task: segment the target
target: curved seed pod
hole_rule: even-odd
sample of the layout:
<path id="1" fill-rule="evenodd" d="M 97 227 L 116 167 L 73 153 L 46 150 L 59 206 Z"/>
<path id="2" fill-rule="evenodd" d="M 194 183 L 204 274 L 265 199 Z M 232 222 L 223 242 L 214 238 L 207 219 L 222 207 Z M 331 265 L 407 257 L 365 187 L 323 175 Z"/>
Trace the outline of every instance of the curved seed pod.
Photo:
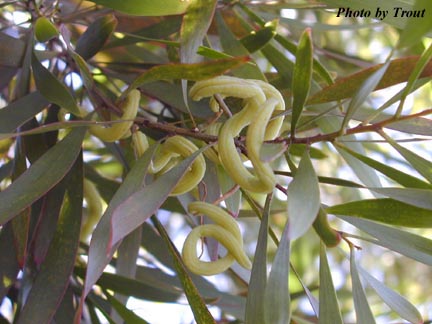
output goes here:
<path id="1" fill-rule="evenodd" d="M 165 173 L 177 163 L 177 159 L 179 158 L 183 159 L 188 157 L 199 149 L 190 141 L 182 136 L 177 135 L 167 139 L 163 144 L 159 153 L 154 160 L 152 169 L 156 174 Z M 190 191 L 197 186 L 204 176 L 206 167 L 204 158 L 201 153 L 192 164 L 189 170 L 182 178 L 172 191 L 170 195 L 179 195 Z"/>
<path id="2" fill-rule="evenodd" d="M 102 215 L 102 208 L 101 197 L 96 187 L 92 182 L 87 179 L 84 179 L 83 186 L 83 192 L 84 198 L 87 203 L 87 216 L 81 228 L 80 240 L 84 242 L 89 238 L 95 226 L 99 221 Z"/>
<path id="3" fill-rule="evenodd" d="M 95 136 L 106 142 L 114 142 L 124 137 L 128 132 L 133 123 L 132 119 L 136 117 L 139 105 L 140 99 L 140 94 L 139 90 L 135 89 L 128 94 L 123 102 L 121 102 L 120 107 L 124 114 L 120 117 L 114 116 L 112 120 L 128 120 L 128 121 L 116 123 L 106 127 L 101 125 L 93 125 L 89 127 L 90 133 Z"/>
<path id="4" fill-rule="evenodd" d="M 242 266 L 247 269 L 251 269 L 252 266 L 250 261 L 243 249 L 243 243 L 241 234 L 237 222 L 226 212 L 220 207 L 204 202 L 193 202 L 188 205 L 188 209 L 190 213 L 200 213 L 206 215 L 216 223 L 214 224 L 201 225 L 194 228 L 185 240 L 182 252 L 183 261 L 190 271 L 199 275 L 214 275 L 222 272 L 226 270 L 236 261 Z M 218 260 L 211 262 L 205 262 L 198 259 L 196 250 L 197 244 L 201 237 L 213 237 L 225 247 L 228 251 L 227 255 Z"/>
<path id="5" fill-rule="evenodd" d="M 280 117 L 270 120 L 274 110 L 285 110 L 285 104 L 282 96 L 278 90 L 269 84 L 258 80 L 246 80 L 233 77 L 222 76 L 212 79 L 198 82 L 191 88 L 190 93 L 192 99 L 197 100 L 218 94 L 223 98 L 229 96 L 242 98 L 244 105 L 241 111 L 230 118 L 223 126 L 219 133 L 218 149 L 220 161 L 231 178 L 243 188 L 250 191 L 260 193 L 267 193 L 272 191 L 276 183 L 276 179 L 270 167 L 260 160 L 259 152 L 264 141 L 272 139 L 278 135 L 284 118 Z M 234 138 L 248 125 L 250 129 L 246 135 L 246 148 L 250 159 L 254 167 L 255 173 L 254 175 L 244 166 L 235 146 Z M 214 101 L 209 103 L 215 106 Z"/>

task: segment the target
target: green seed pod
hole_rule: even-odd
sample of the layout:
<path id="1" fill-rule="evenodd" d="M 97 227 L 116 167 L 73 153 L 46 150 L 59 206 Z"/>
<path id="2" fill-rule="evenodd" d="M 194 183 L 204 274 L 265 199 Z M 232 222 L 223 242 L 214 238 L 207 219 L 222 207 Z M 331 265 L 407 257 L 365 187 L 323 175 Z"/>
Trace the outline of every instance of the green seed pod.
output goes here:
<path id="1" fill-rule="evenodd" d="M 53 24 L 48 18 L 44 17 L 39 17 L 36 21 L 34 28 L 35 32 L 35 37 L 37 41 L 41 42 L 45 42 L 57 36 L 58 36 L 59 32 Z"/>

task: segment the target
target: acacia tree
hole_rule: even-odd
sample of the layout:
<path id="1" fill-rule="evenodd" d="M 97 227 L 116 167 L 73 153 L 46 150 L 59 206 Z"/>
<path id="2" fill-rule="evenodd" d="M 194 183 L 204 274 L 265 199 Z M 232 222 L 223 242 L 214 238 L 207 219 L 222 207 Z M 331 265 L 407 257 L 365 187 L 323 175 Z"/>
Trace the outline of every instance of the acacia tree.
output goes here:
<path id="1" fill-rule="evenodd" d="M 130 297 L 171 304 L 187 302 L 197 323 L 369 323 L 399 319 L 422 324 L 432 293 L 424 280 L 430 276 L 432 242 L 426 237 L 432 224 L 432 162 L 426 144 L 432 134 L 430 87 L 432 47 L 426 44 L 432 25 L 430 1 L 381 1 L 335 0 L 287 2 L 235 1 L 143 1 L 135 0 L 55 1 L 19 0 L 0 3 L 0 89 L 4 107 L 0 111 L 0 296 L 3 302 L 2 322 L 32 323 L 109 322 L 148 323 L 154 314 L 135 314 L 127 302 Z M 378 8 L 390 12 L 383 21 L 372 16 Z M 395 7 L 413 13 L 409 18 L 392 14 Z M 187 236 L 182 255 L 178 242 Z M 217 281 L 206 281 L 207 275 L 216 275 Z M 424 17 L 413 14 L 424 10 Z"/>

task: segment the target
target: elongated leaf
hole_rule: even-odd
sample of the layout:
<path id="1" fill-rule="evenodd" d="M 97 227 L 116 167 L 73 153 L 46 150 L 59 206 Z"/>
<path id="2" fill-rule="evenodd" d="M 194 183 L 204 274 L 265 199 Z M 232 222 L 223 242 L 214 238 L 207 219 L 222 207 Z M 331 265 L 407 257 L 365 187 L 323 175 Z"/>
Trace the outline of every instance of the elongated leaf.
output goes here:
<path id="1" fill-rule="evenodd" d="M 311 36 L 311 29 L 306 29 L 301 35 L 296 54 L 296 61 L 294 66 L 292 86 L 293 97 L 291 127 L 291 136 L 294 137 L 297 123 L 300 117 L 310 90 L 311 84 L 313 65 L 313 50 Z"/>
<path id="2" fill-rule="evenodd" d="M 114 31 L 117 25 L 117 20 L 114 15 L 107 15 L 99 18 L 94 21 L 79 38 L 76 45 L 75 51 L 85 60 L 89 59 L 99 52 Z"/>
<path id="3" fill-rule="evenodd" d="M 390 61 L 388 61 L 384 64 L 364 81 L 351 100 L 348 107 L 341 125 L 341 130 L 344 130 L 355 113 L 361 106 L 367 98 L 374 90 L 377 86 L 383 77 L 389 66 Z"/>
<path id="4" fill-rule="evenodd" d="M 432 184 L 432 162 L 409 150 L 399 144 L 390 137 L 385 135 L 385 139 L 413 166 L 415 170 L 416 170 L 426 179 Z"/>
<path id="5" fill-rule="evenodd" d="M 198 155 L 202 152 L 198 151 L 183 161 L 176 167 L 159 177 L 152 183 L 139 190 L 128 197 L 113 210 L 111 221 L 111 237 L 110 248 L 143 223 L 152 215 L 156 212 L 171 192 L 175 186 L 188 169 Z"/>
<path id="6" fill-rule="evenodd" d="M 357 320 L 356 323 L 359 324 L 372 324 L 376 322 L 369 306 L 365 291 L 360 279 L 355 258 L 354 248 L 351 248 L 350 261 L 351 279 L 352 281 L 353 297 Z"/>
<path id="7" fill-rule="evenodd" d="M 218 32 L 220 36 L 220 40 L 224 53 L 234 56 L 246 56 L 250 54 L 249 52 L 236 37 L 232 31 L 236 29 L 231 30 L 227 23 L 224 19 L 219 11 L 216 11 L 215 18 L 217 25 Z M 266 80 L 265 76 L 256 64 L 248 64 L 241 66 L 233 71 L 233 75 L 243 78 L 249 78 L 262 80 Z"/>
<path id="8" fill-rule="evenodd" d="M 103 216 L 94 230 L 89 250 L 89 258 L 82 300 L 85 298 L 102 273 L 105 267 L 111 259 L 113 252 L 110 245 L 111 239 L 111 220 L 113 212 L 120 204 L 135 192 L 139 190 L 143 186 L 146 173 L 156 146 L 154 145 L 149 148 L 142 157 L 138 160 L 112 198 Z M 77 316 L 80 316 L 80 310 L 77 310 Z"/>
<path id="9" fill-rule="evenodd" d="M 158 66 L 150 69 L 141 75 L 137 77 L 129 87 L 128 91 L 136 88 L 146 83 L 161 80 L 183 79 L 187 80 L 196 81 L 213 77 L 221 74 L 228 70 L 246 63 L 249 59 L 246 57 L 238 57 L 240 58 L 224 59 L 201 63 L 189 64 L 170 64 Z M 122 95 L 127 95 L 127 92 Z"/>
<path id="10" fill-rule="evenodd" d="M 358 266 L 358 270 L 360 274 L 375 291 L 380 297 L 391 309 L 397 313 L 403 318 L 407 320 L 411 323 L 424 323 L 421 315 L 414 305 L 412 305 L 409 301 L 399 294 L 386 286 L 381 282 L 372 276 L 365 270 L 362 267 Z"/>
<path id="11" fill-rule="evenodd" d="M 358 217 L 381 222 L 386 224 L 410 227 L 427 228 L 432 227 L 432 210 L 424 209 L 395 200 L 391 199 L 368 199 L 327 207 L 326 212 L 334 214 Z"/>
<path id="12" fill-rule="evenodd" d="M 25 54 L 26 47 L 25 42 L 21 39 L 12 37 L 3 32 L 0 32 L 0 66 L 15 67 L 20 67 L 22 63 L 23 58 Z"/>
<path id="13" fill-rule="evenodd" d="M 59 81 L 52 73 L 41 64 L 35 54 L 33 52 L 32 59 L 32 63 L 33 73 L 37 88 L 44 97 L 51 102 L 56 104 L 61 107 L 76 115 L 80 116 L 80 111 L 74 98 L 64 84 Z"/>
<path id="14" fill-rule="evenodd" d="M 403 29 L 397 46 L 400 48 L 412 46 L 421 41 L 422 37 L 426 34 L 432 30 L 432 21 L 431 17 L 432 7 L 432 3 L 427 0 L 415 0 L 414 7 L 413 5 L 412 10 L 416 13 L 410 17 L 406 20 L 405 25 Z M 402 16 L 402 9 L 399 11 Z"/>
<path id="15" fill-rule="evenodd" d="M 13 234 L 10 222 L 2 227 L 2 231 L 0 233 L 0 275 L 2 279 L 0 282 L 0 299 L 2 300 L 7 293 L 9 289 L 15 282 L 20 269 L 17 259 L 17 251 L 15 247 L 11 242 L 13 242 Z"/>
<path id="16" fill-rule="evenodd" d="M 124 0 L 120 1 L 116 0 L 90 0 L 97 4 L 105 6 L 119 11 L 130 15 L 147 16 L 155 16 L 176 15 L 181 14 L 185 12 L 190 3 L 189 1 L 169 0 L 162 1 L 142 0 Z"/>
<path id="17" fill-rule="evenodd" d="M 108 300 L 113 307 L 116 311 L 126 323 L 148 324 L 150 324 L 149 323 L 124 306 L 121 302 L 114 297 L 107 293 L 106 295 Z"/>
<path id="18" fill-rule="evenodd" d="M 324 323 L 343 324 L 343 322 L 337 298 L 336 293 L 331 275 L 330 269 L 327 258 L 325 245 L 321 243 L 320 254 L 320 264 L 319 273 L 320 277 L 319 300 L 320 301 L 319 308 L 319 323 L 326 324 Z"/>
<path id="19" fill-rule="evenodd" d="M 49 102 L 37 91 L 35 91 L 11 103 L 5 107 L 0 110 L 0 133 L 11 133 L 16 130 L 19 126 L 23 124 L 41 111 L 47 106 Z"/>
<path id="20" fill-rule="evenodd" d="M 19 315 L 17 323 L 22 324 L 29 323 L 49 323 L 54 315 L 59 304 L 62 299 L 68 285 L 75 261 L 78 248 L 79 237 L 81 225 L 82 205 L 83 196 L 82 189 L 82 156 L 76 162 L 68 175 L 68 185 L 64 201 L 64 207 L 60 216 L 57 229 L 46 258 L 42 264 L 39 272 L 36 277 L 23 308 Z"/>
<path id="21" fill-rule="evenodd" d="M 316 217 L 320 207 L 320 197 L 318 179 L 316 175 L 308 153 L 309 152 L 305 151 L 295 174 L 293 180 L 288 187 L 287 209 L 289 226 L 288 233 L 290 240 L 295 240 L 304 234 L 311 226 Z"/>
<path id="22" fill-rule="evenodd" d="M 204 0 L 200 1 L 192 1 L 189 7 L 188 7 L 184 16 L 181 28 L 181 36 L 180 59 L 182 63 L 193 63 L 196 59 L 196 53 L 203 40 L 212 21 L 217 1 L 215 0 Z"/>
<path id="23" fill-rule="evenodd" d="M 406 187 L 409 187 L 423 189 L 432 189 L 432 185 L 429 184 L 415 177 L 405 173 L 385 164 L 361 154 L 358 153 L 344 146 L 337 146 L 352 155 L 358 159 L 371 167 L 387 176 L 393 180 Z"/>
<path id="24" fill-rule="evenodd" d="M 190 306 L 194 315 L 197 324 L 209 324 L 216 323 L 214 319 L 190 277 L 182 260 L 180 254 L 173 243 L 169 237 L 167 232 L 157 218 L 153 216 L 152 221 L 164 240 L 165 244 L 168 246 L 169 250 L 174 262 L 174 266 L 178 276 L 182 284 L 187 298 Z"/>
<path id="25" fill-rule="evenodd" d="M 350 223 L 363 231 L 376 238 L 372 243 L 380 245 L 394 251 L 418 261 L 432 266 L 432 240 L 404 231 L 374 222 L 354 217 L 338 216 L 340 218 Z"/>
<path id="26" fill-rule="evenodd" d="M 291 313 L 291 299 L 289 291 L 290 250 L 290 230 L 291 224 L 287 222 L 278 246 L 269 276 L 264 295 L 264 316 L 266 324 L 283 324 L 290 323 Z"/>
<path id="27" fill-rule="evenodd" d="M 371 188 L 371 190 L 380 194 L 384 195 L 393 199 L 398 200 L 417 207 L 432 210 L 432 190 L 423 189 L 403 188 Z"/>
<path id="28" fill-rule="evenodd" d="M 240 41 L 247 50 L 251 53 L 258 51 L 262 48 L 270 41 L 275 37 L 278 24 L 277 20 L 271 21 L 273 22 L 268 22 L 265 27 L 257 31 L 253 31 L 248 35 L 242 38 Z"/>
<path id="29" fill-rule="evenodd" d="M 356 73 L 343 78 L 337 79 L 335 83 L 323 89 L 309 98 L 306 104 L 314 104 L 328 102 L 353 97 L 365 80 L 384 65 L 380 64 L 369 68 L 364 69 Z M 384 75 L 376 87 L 375 90 L 383 89 L 399 83 L 406 82 L 409 78 L 419 59 L 419 56 L 412 56 L 391 60 L 385 74 Z M 432 60 L 426 66 L 420 76 L 422 78 L 432 76 Z"/>
<path id="30" fill-rule="evenodd" d="M 0 223 L 3 224 L 9 220 L 25 208 L 29 206 L 35 201 L 42 196 L 63 178 L 75 161 L 81 149 L 81 144 L 85 134 L 86 130 L 82 128 L 73 130 L 68 136 L 49 150 L 7 188 L 0 193 Z M 51 167 L 56 164 L 55 168 Z"/>
<path id="31" fill-rule="evenodd" d="M 264 313 L 265 309 L 265 297 L 262 292 L 266 290 L 267 274 L 267 250 L 269 219 L 271 196 L 269 196 L 266 201 L 266 205 L 262 216 L 257 241 L 256 251 L 254 256 L 246 305 L 245 314 L 245 322 L 249 324 L 260 324 L 265 323 Z"/>

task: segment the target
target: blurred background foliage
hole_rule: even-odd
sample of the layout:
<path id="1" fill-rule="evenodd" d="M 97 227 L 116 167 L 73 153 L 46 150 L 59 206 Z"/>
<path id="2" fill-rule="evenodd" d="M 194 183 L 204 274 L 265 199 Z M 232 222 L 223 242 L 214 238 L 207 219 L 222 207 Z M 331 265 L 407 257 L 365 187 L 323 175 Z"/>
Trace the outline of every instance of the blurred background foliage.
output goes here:
<path id="1" fill-rule="evenodd" d="M 383 323 L 428 322 L 432 318 L 431 247 L 432 208 L 431 99 L 432 52 L 430 39 L 432 4 L 428 1 L 314 1 L 145 1 L 14 0 L 0 2 L 0 115 L 0 290 L 2 323 L 69 323 L 81 321 L 85 323 L 265 323 Z M 143 93 L 136 127 L 156 141 L 182 128 L 201 147 L 204 143 L 192 128 L 205 129 L 214 116 L 206 101 L 192 102 L 183 90 L 181 79 L 194 81 L 226 73 L 239 77 L 266 80 L 282 91 L 287 107 L 281 141 L 271 143 L 267 153 L 274 156 L 284 142 L 283 153 L 271 162 L 281 184 L 272 197 L 238 190 L 224 203 L 239 220 L 247 254 L 255 261 L 252 274 L 236 265 L 222 274 L 206 278 L 186 273 L 174 247 L 180 250 L 186 235 L 198 222 L 187 215 L 184 208 L 197 194 L 167 197 L 176 180 L 160 178 L 167 191 L 150 184 L 142 190 L 144 174 L 133 166 L 148 167 L 146 158 L 136 161 L 129 139 L 107 144 L 84 132 L 89 123 L 79 120 L 79 108 L 103 114 L 116 109 L 115 100 L 132 84 Z M 326 246 L 312 228 L 294 242 L 285 241 L 283 233 L 287 223 L 287 191 L 305 150 L 309 152 L 319 183 L 321 207 L 328 212 L 331 226 L 343 235 L 337 247 Z M 88 214 L 88 201 L 83 204 L 82 177 L 95 183 L 107 212 L 95 230 L 92 241 L 80 239 L 80 219 Z M 216 201 L 234 185 L 222 168 L 208 160 L 204 181 L 207 201 Z M 392 17 L 393 7 L 411 9 L 426 8 L 426 18 Z M 371 11 L 370 18 L 336 16 L 340 6 Z M 309 97 L 295 113 L 292 104 L 296 86 Z M 116 216 L 124 215 L 129 230 L 110 228 Z M 298 45 L 301 37 L 309 37 L 314 47 L 310 54 Z M 391 11 L 386 20 L 373 19 L 377 7 Z M 300 57 L 314 61 L 312 71 L 296 64 Z M 312 77 L 305 90 L 299 79 L 310 72 Z M 234 113 L 240 107 L 237 99 L 226 99 Z M 283 252 L 289 251 L 290 265 L 281 261 Z M 147 200 L 163 197 L 158 204 L 146 204 Z M 305 207 L 315 197 L 302 197 Z M 209 242 L 209 254 L 214 253 L 215 243 Z M 268 246 L 265 222 L 268 216 L 269 228 Z M 297 112 L 300 119 L 295 124 L 291 118 Z M 142 214 L 139 220 L 131 219 L 137 212 Z M 175 178 L 185 172 L 177 168 Z"/>

